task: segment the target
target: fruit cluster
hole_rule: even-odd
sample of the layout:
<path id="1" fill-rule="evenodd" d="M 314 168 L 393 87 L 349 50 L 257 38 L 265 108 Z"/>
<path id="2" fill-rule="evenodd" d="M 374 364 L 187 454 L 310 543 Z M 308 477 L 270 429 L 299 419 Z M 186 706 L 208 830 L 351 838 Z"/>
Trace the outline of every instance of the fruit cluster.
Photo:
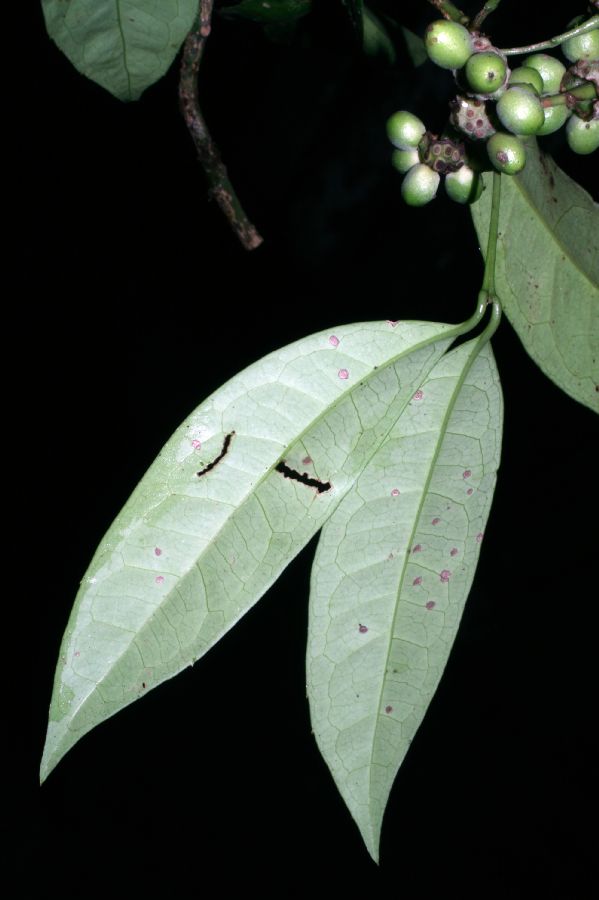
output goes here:
<path id="1" fill-rule="evenodd" d="M 492 45 L 488 38 L 453 21 L 442 19 L 427 27 L 425 45 L 429 58 L 440 67 L 452 70 L 460 92 L 451 104 L 450 123 L 441 138 L 427 131 L 423 122 L 410 112 L 398 111 L 387 122 L 387 133 L 394 147 L 393 164 L 405 176 L 402 186 L 402 196 L 409 205 L 422 206 L 435 197 L 443 174 L 448 195 L 457 202 L 466 203 L 478 199 L 482 190 L 480 171 L 491 166 L 505 174 L 516 174 L 525 167 L 526 153 L 522 137 L 552 134 L 565 124 L 567 141 L 573 152 L 589 155 L 599 147 L 599 28 L 565 39 L 561 48 L 566 58 L 573 64 L 569 69 L 558 59 L 543 52 L 526 56 L 521 66 L 510 71 L 506 55 Z M 481 163 L 474 148 L 483 141 L 487 158 Z M 469 139 L 469 152 L 465 148 L 464 139 Z"/>

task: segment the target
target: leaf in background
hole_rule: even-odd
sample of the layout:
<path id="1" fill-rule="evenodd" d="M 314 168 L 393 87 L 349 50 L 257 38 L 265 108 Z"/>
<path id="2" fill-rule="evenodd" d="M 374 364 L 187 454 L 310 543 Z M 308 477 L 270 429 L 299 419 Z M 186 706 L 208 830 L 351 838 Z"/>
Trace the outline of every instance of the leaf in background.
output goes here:
<path id="1" fill-rule="evenodd" d="M 414 66 L 418 67 L 428 60 L 428 57 L 423 39 L 406 27 L 401 26 L 401 30 L 406 46 L 408 54 Z"/>
<path id="2" fill-rule="evenodd" d="M 545 374 L 569 395 L 594 410 L 599 412 L 599 208 L 588 194 L 530 141 L 527 148 L 527 163 L 522 173 L 513 177 L 503 176 L 496 272 L 496 286 L 505 312 L 529 354 Z M 488 189 L 470 209 L 484 253 L 491 205 L 490 174 L 484 174 Z"/>
<path id="3" fill-rule="evenodd" d="M 344 496 L 456 333 L 456 329 L 440 323 L 362 323 L 311 336 L 269 355 L 235 377 L 199 406 L 174 434 L 150 468 L 101 542 L 81 585 L 60 651 L 41 773 L 43 779 L 75 742 L 93 727 L 202 656 L 255 603 L 314 534 Z M 309 474 L 302 484 L 292 472 Z"/>
<path id="4" fill-rule="evenodd" d="M 100 85 L 119 99 L 126 101 L 138 99 L 145 89 L 155 82 L 167 71 L 191 28 L 198 10 L 198 0 L 41 0 L 49 35 L 80 72 Z"/>
<path id="5" fill-rule="evenodd" d="M 309 13 L 311 9 L 312 0 L 269 0 L 265 2 L 261 0 L 242 0 L 238 4 L 221 8 L 219 11 L 222 16 L 236 16 L 267 25 L 277 25 L 288 24 L 296 21 Z"/>
<path id="6" fill-rule="evenodd" d="M 488 343 L 472 363 L 477 341 L 469 341 L 440 360 L 356 482 L 323 527 L 312 572 L 307 667 L 307 679 L 313 729 L 319 747 L 373 858 L 377 860 L 382 818 L 394 777 L 424 716 L 444 670 L 475 571 L 499 465 L 502 424 L 502 401 L 498 372 Z"/>
<path id="7" fill-rule="evenodd" d="M 385 27 L 379 19 L 365 6 L 363 17 L 363 47 L 366 54 L 370 56 L 384 55 L 391 64 L 395 63 L 396 55 L 394 45 Z"/>
<path id="8" fill-rule="evenodd" d="M 363 37 L 363 19 L 364 7 L 363 0 L 342 0 L 343 5 L 345 6 L 348 12 L 352 25 L 359 40 L 362 41 Z"/>

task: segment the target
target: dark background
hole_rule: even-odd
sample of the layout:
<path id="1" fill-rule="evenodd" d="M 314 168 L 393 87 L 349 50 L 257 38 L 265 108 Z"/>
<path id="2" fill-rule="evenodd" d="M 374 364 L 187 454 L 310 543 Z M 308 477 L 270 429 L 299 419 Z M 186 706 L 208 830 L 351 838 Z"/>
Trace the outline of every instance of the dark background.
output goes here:
<path id="1" fill-rule="evenodd" d="M 23 394 L 28 491 L 20 505 L 35 542 L 20 593 L 36 627 L 31 718 L 16 744 L 25 772 L 24 802 L 13 827 L 22 896 L 40 874 L 47 893 L 134 892 L 140 896 L 192 897 L 249 894 L 307 898 L 318 890 L 408 897 L 586 897 L 596 876 L 595 831 L 586 818 L 596 809 L 597 572 L 596 418 L 541 375 L 505 321 L 493 341 L 504 388 L 506 411 L 503 462 L 478 571 L 446 674 L 395 783 L 384 822 L 379 869 L 371 862 L 311 737 L 304 671 L 309 574 L 315 543 L 306 548 L 250 613 L 202 661 L 96 729 L 71 751 L 40 791 L 37 775 L 58 648 L 80 580 L 102 535 L 165 441 L 191 409 L 232 375 L 273 349 L 321 329 L 352 321 L 394 318 L 463 321 L 473 308 L 483 269 L 468 211 L 440 197 L 421 211 L 402 207 L 383 126 L 396 108 L 411 108 L 435 131 L 443 127 L 452 78 L 429 64 L 414 71 L 402 55 L 394 67 L 359 56 L 342 13 L 332 2 L 319 4 L 292 46 L 273 45 L 251 24 L 216 19 L 201 71 L 203 108 L 242 200 L 266 240 L 252 255 L 240 249 L 207 192 L 176 104 L 176 66 L 136 104 L 123 105 L 77 73 L 44 34 L 42 16 L 32 7 L 29 38 L 35 60 L 31 117 L 22 132 L 25 208 L 18 348 L 31 385 Z M 566 22 L 543 3 L 506 3 L 488 25 L 500 47 L 558 33 Z M 590 189 L 594 160 L 570 155 L 560 135 L 546 143 L 566 170 Z M 401 3 L 406 23 L 421 33 L 436 13 L 424 2 Z"/>

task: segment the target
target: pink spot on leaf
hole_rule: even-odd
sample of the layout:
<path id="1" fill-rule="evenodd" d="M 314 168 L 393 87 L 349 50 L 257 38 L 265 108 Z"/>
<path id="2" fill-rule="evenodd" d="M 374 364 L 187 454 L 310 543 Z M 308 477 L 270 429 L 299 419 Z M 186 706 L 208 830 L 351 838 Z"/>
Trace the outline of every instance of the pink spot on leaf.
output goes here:
<path id="1" fill-rule="evenodd" d="M 468 496 L 471 496 L 473 493 L 473 488 L 468 488 L 466 492 Z"/>
<path id="2" fill-rule="evenodd" d="M 338 373 L 338 377 L 343 380 L 347 380 L 349 377 L 349 371 L 346 369 L 340 369 Z"/>
<path id="3" fill-rule="evenodd" d="M 387 324 L 391 326 L 392 327 L 396 327 L 399 322 L 399 320 L 386 320 Z"/>
<path id="4" fill-rule="evenodd" d="M 358 631 L 359 629 L 359 633 L 364 634 L 368 632 L 368 627 L 362 624 L 359 624 Z"/>
<path id="5" fill-rule="evenodd" d="M 155 579 L 155 583 L 159 585 L 163 584 L 165 579 L 164 580 L 164 576 L 160 575 L 157 575 Z"/>
<path id="6" fill-rule="evenodd" d="M 413 586 L 417 586 L 421 584 L 422 582 L 422 578 L 421 576 L 417 576 L 413 581 Z"/>
<path id="7" fill-rule="evenodd" d="M 419 389 L 414 393 L 413 398 L 415 400 L 421 400 L 423 397 L 423 391 Z"/>
<path id="8" fill-rule="evenodd" d="M 435 526 L 439 524 L 441 520 L 439 517 L 434 517 L 436 518 L 433 518 L 431 523 L 434 527 Z"/>
<path id="9" fill-rule="evenodd" d="M 470 478 L 472 474 L 471 470 L 468 469 L 463 472 L 463 478 L 465 479 Z"/>
<path id="10" fill-rule="evenodd" d="M 202 449 L 201 448 L 201 442 L 199 439 L 195 439 L 191 441 L 191 443 L 192 447 L 196 450 Z"/>
<path id="11" fill-rule="evenodd" d="M 385 713 L 389 714 L 393 711 L 393 707 L 391 705 L 387 705 L 385 708 Z"/>
<path id="12" fill-rule="evenodd" d="M 394 488 L 393 490 L 392 488 L 391 495 L 394 497 L 396 497 L 400 495 L 400 491 L 396 488 Z"/>
<path id="13" fill-rule="evenodd" d="M 154 549 L 154 553 L 157 557 L 161 555 L 162 553 L 162 549 L 158 547 L 155 547 Z"/>
<path id="14" fill-rule="evenodd" d="M 431 610 L 436 606 L 435 601 L 429 600 L 425 605 L 426 609 Z"/>
<path id="15" fill-rule="evenodd" d="M 454 557 L 459 553 L 458 548 L 454 547 L 450 550 L 450 554 L 453 558 Z"/>
<path id="16" fill-rule="evenodd" d="M 75 657 L 80 657 L 80 651 L 75 651 L 74 654 Z"/>
<path id="17" fill-rule="evenodd" d="M 481 532 L 476 535 L 476 539 L 477 543 L 478 543 L 482 542 L 484 535 L 485 534 Z"/>
<path id="18" fill-rule="evenodd" d="M 443 570 L 442 570 L 440 574 L 440 578 L 441 582 L 446 583 L 449 581 L 451 574 L 450 570 L 445 569 Z"/>
<path id="19" fill-rule="evenodd" d="M 412 552 L 413 553 L 421 552 L 422 548 L 423 547 L 419 544 L 418 544 L 413 547 Z"/>
<path id="20" fill-rule="evenodd" d="M 331 335 L 329 338 L 329 342 L 333 347 L 337 347 L 340 343 L 339 339 L 335 335 Z"/>
<path id="21" fill-rule="evenodd" d="M 313 462 L 311 457 L 309 456 L 305 456 L 302 460 L 302 464 L 305 465 L 309 465 Z"/>

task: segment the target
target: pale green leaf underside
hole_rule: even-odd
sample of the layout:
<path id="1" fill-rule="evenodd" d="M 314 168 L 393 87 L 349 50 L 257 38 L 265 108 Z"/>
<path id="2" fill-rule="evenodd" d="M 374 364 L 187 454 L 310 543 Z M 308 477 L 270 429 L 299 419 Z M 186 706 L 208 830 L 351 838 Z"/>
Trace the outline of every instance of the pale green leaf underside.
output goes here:
<path id="1" fill-rule="evenodd" d="M 436 366 L 366 468 L 323 527 L 313 567 L 307 659 L 307 677 L 313 730 L 321 751 L 373 858 L 377 859 L 382 818 L 394 777 L 424 716 L 445 667 L 475 571 L 499 465 L 502 424 L 502 402 L 499 378 L 489 344 L 472 363 L 473 341 L 447 354 Z"/>
<path id="2" fill-rule="evenodd" d="M 519 176 L 502 177 L 498 251 L 496 269 L 496 286 L 505 312 L 528 352 L 545 374 L 571 397 L 599 412 L 599 207 L 586 192 L 547 157 L 541 155 L 535 143 L 530 142 L 526 167 Z M 490 175 L 486 174 L 487 189 L 479 201 L 472 205 L 472 215 L 484 253 L 488 231 L 491 202 Z"/>
<path id="3" fill-rule="evenodd" d="M 455 332 L 443 323 L 380 323 L 350 325 L 309 337 L 269 355 L 232 379 L 197 408 L 175 433 L 150 468 L 105 536 L 84 578 L 63 641 L 53 695 L 41 777 L 45 777 L 69 748 L 91 728 L 199 658 L 253 605 L 315 533 L 350 488 L 424 379 L 449 345 Z M 275 470 L 281 459 L 291 468 L 332 485 L 322 493 Z M 227 435 L 231 435 L 226 455 L 201 477 L 196 474 L 220 456 Z"/>
<path id="4" fill-rule="evenodd" d="M 77 69 L 121 100 L 135 100 L 167 71 L 191 27 L 198 10 L 198 0 L 41 0 L 48 33 Z"/>

